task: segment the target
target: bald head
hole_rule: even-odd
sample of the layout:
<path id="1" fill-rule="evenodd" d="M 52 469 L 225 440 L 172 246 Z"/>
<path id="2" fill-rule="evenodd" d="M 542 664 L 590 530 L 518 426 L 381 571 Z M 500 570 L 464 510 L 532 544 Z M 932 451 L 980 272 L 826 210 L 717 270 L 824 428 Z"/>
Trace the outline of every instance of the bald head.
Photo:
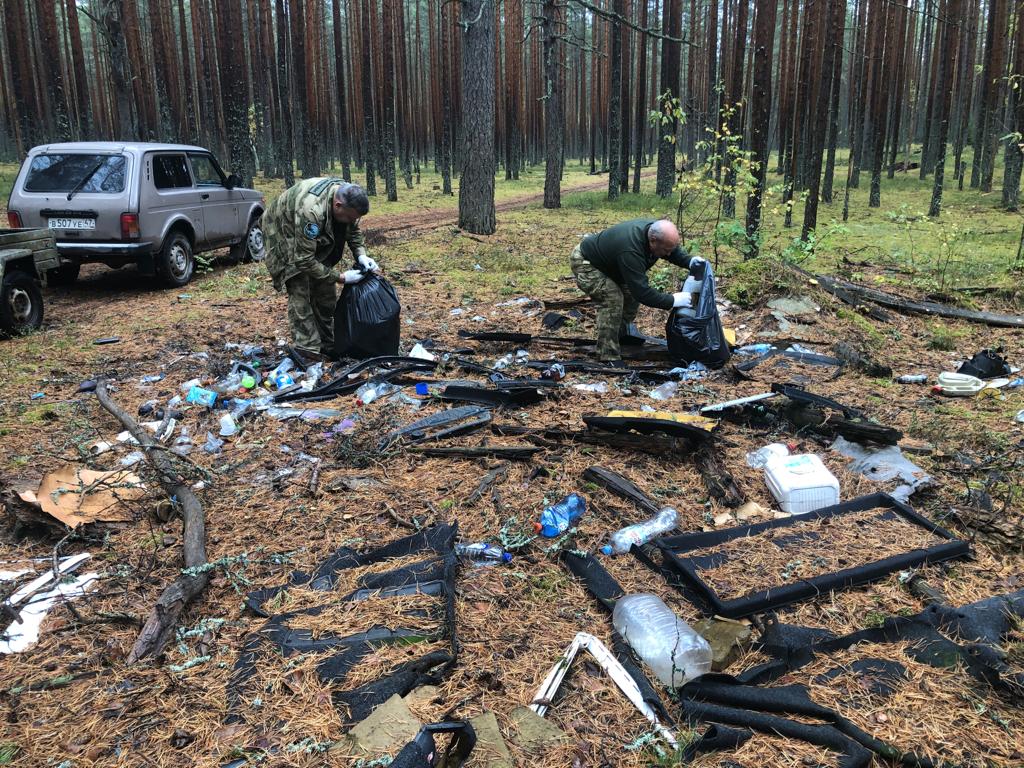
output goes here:
<path id="1" fill-rule="evenodd" d="M 659 258 L 663 258 L 669 255 L 680 243 L 680 235 L 675 225 L 670 221 L 662 219 L 652 223 L 648 231 L 648 236 L 651 252 Z"/>

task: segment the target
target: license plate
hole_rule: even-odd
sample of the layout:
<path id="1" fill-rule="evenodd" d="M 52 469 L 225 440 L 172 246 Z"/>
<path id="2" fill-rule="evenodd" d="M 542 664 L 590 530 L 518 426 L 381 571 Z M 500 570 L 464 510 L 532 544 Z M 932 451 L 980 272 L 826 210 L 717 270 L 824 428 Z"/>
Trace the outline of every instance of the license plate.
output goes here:
<path id="1" fill-rule="evenodd" d="M 95 219 L 87 218 L 51 218 L 47 221 L 49 229 L 72 230 L 93 230 L 97 227 Z"/>

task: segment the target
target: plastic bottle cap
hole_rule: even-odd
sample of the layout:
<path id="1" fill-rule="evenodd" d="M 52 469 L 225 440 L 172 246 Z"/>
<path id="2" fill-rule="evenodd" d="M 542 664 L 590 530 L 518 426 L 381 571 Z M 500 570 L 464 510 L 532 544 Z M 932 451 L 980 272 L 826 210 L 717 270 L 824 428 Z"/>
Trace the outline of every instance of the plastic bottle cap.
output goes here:
<path id="1" fill-rule="evenodd" d="M 503 552 L 501 556 L 501 560 L 506 563 L 511 562 L 513 558 L 512 554 L 507 552 Z"/>
<path id="2" fill-rule="evenodd" d="M 543 526 L 540 522 L 535 522 L 534 521 L 533 526 L 535 533 L 539 533 L 543 530 Z"/>
<path id="3" fill-rule="evenodd" d="M 603 554 L 608 556 L 612 555 L 614 551 L 612 547 L 606 544 L 607 545 L 602 546 L 600 550 Z"/>

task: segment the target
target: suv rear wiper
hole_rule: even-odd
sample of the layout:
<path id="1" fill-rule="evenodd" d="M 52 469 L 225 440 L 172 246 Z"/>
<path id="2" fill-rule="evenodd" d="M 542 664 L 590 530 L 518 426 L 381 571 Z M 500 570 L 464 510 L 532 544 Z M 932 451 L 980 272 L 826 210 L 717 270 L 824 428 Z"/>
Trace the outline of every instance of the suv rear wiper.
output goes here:
<path id="1" fill-rule="evenodd" d="M 103 156 L 92 168 L 76 185 L 67 195 L 67 200 L 70 201 L 74 195 L 78 193 L 93 176 L 106 162 L 107 158 Z"/>

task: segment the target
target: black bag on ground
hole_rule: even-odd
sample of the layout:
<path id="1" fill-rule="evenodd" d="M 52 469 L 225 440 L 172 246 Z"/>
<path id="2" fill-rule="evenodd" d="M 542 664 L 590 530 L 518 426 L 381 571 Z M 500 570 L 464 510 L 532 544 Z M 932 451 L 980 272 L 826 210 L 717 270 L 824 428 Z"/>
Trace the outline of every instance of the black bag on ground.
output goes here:
<path id="1" fill-rule="evenodd" d="M 400 302 L 392 285 L 382 278 L 372 275 L 360 282 L 345 286 L 337 303 L 334 318 L 335 352 L 336 356 L 359 359 L 397 355 L 400 335 Z"/>
<path id="2" fill-rule="evenodd" d="M 695 307 L 675 309 L 670 312 L 666 327 L 666 336 L 671 357 L 681 364 L 700 362 L 713 369 L 721 368 L 730 358 L 731 352 L 725 338 L 716 303 L 715 280 L 710 264 L 705 263 L 705 272 L 702 288 Z"/>
<path id="3" fill-rule="evenodd" d="M 1002 350 L 985 349 L 977 353 L 959 367 L 957 372 L 973 376 L 982 379 L 990 379 L 1010 374 L 1011 370 L 1005 359 L 998 352 Z"/>

